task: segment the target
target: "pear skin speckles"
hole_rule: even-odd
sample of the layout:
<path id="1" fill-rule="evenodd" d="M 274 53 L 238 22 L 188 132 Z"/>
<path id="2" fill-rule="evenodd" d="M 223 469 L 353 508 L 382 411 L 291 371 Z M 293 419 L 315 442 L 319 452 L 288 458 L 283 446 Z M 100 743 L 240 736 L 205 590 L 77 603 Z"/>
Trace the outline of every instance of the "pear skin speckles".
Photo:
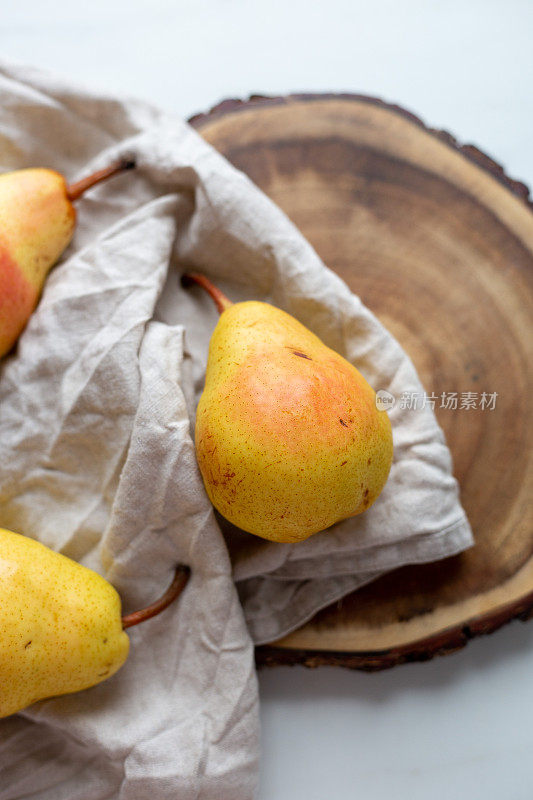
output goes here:
<path id="1" fill-rule="evenodd" d="M 220 513 L 243 530 L 274 541 L 299 541 L 348 517 L 366 510 L 377 498 L 387 478 L 392 460 L 392 436 L 388 414 L 376 408 L 374 391 L 358 371 L 291 316 L 267 303 L 238 303 L 223 312 L 211 340 L 204 392 L 198 405 L 195 436 L 198 461 L 208 495 Z"/>
<path id="2" fill-rule="evenodd" d="M 9 351 L 22 331 L 38 301 L 46 276 L 72 239 L 76 218 L 76 212 L 67 196 L 65 180 L 60 174 L 52 170 L 36 168 L 0 174 L 0 357 Z"/>
<path id="3" fill-rule="evenodd" d="M 128 655 L 129 640 L 122 628 L 120 599 L 115 589 L 98 574 L 22 535 L 0 529 L 0 639 L 0 717 L 8 716 L 38 700 L 88 688 L 108 678 L 122 666 Z"/>

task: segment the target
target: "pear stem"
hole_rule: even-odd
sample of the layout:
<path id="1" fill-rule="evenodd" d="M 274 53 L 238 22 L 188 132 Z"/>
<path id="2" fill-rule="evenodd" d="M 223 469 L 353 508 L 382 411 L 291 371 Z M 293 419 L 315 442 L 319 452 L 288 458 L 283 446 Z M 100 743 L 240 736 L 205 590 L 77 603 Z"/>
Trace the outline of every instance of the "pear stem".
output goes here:
<path id="1" fill-rule="evenodd" d="M 210 296 L 214 302 L 219 312 L 221 313 L 234 304 L 229 300 L 230 299 L 204 275 L 197 273 L 185 273 L 182 277 L 181 282 L 184 287 L 190 286 L 193 283 L 195 283 L 205 290 Z"/>
<path id="2" fill-rule="evenodd" d="M 123 616 L 122 619 L 122 625 L 124 629 L 138 624 L 159 614 L 177 599 L 187 584 L 190 574 L 190 567 L 180 564 L 176 566 L 174 577 L 172 582 L 164 594 L 160 598 L 150 605 L 142 609 Z"/>
<path id="3" fill-rule="evenodd" d="M 66 190 L 67 196 L 70 201 L 75 201 L 89 189 L 115 175 L 135 167 L 135 162 L 130 160 L 121 160 L 84 178 L 77 182 L 67 186 Z"/>

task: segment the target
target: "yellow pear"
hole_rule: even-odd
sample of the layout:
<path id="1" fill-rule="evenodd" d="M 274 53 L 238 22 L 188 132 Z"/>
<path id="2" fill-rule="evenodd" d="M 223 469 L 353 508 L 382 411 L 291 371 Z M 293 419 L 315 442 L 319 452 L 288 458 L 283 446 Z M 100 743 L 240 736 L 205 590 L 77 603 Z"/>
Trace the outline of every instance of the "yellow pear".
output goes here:
<path id="1" fill-rule="evenodd" d="M 71 241 L 75 227 L 76 213 L 72 202 L 82 195 L 88 188 L 134 165 L 130 162 L 120 162 L 96 173 L 71 186 L 67 185 L 62 175 L 50 169 L 34 168 L 18 170 L 0 175 L 0 357 L 9 351 L 21 333 L 37 303 L 47 274 Z"/>
<path id="2" fill-rule="evenodd" d="M 128 656 L 129 640 L 124 628 L 137 624 L 162 611 L 179 595 L 188 579 L 188 569 L 180 565 L 176 569 L 173 582 L 163 597 L 147 608 L 121 618 L 121 599 L 114 588 L 100 575 L 32 539 L 4 529 L 0 530 L 0 717 L 6 717 L 41 699 L 82 690 L 107 679 L 121 667 Z"/>
<path id="3" fill-rule="evenodd" d="M 184 283 L 196 282 L 209 292 L 222 313 L 210 341 L 204 389 L 197 410 L 195 437 L 197 459 L 207 493 L 215 508 L 232 523 L 247 532 L 276 542 L 299 542 L 341 520 L 367 510 L 378 497 L 388 477 L 392 459 L 392 432 L 387 412 L 377 409 L 375 393 L 357 369 L 289 314 L 269 304 L 253 301 L 233 304 L 201 274 L 184 275 Z"/>

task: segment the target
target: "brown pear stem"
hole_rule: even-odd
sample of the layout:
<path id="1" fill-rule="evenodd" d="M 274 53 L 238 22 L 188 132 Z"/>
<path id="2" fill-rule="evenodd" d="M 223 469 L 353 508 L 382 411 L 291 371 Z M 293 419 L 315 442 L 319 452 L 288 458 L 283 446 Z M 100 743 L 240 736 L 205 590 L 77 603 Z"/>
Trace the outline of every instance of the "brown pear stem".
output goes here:
<path id="1" fill-rule="evenodd" d="M 174 577 L 172 582 L 162 597 L 147 607 L 123 616 L 122 619 L 122 625 L 124 629 L 138 624 L 159 614 L 177 599 L 187 584 L 190 574 L 190 567 L 180 564 L 176 566 Z"/>
<path id="2" fill-rule="evenodd" d="M 222 291 L 211 282 L 208 278 L 201 274 L 197 273 L 185 273 L 182 277 L 182 286 L 188 286 L 195 283 L 205 290 L 213 300 L 219 312 L 221 313 L 233 304 Z"/>
<path id="3" fill-rule="evenodd" d="M 75 201 L 89 189 L 115 175 L 135 167 L 135 162 L 130 160 L 121 160 L 80 180 L 72 185 L 68 185 L 66 190 L 69 201 Z"/>

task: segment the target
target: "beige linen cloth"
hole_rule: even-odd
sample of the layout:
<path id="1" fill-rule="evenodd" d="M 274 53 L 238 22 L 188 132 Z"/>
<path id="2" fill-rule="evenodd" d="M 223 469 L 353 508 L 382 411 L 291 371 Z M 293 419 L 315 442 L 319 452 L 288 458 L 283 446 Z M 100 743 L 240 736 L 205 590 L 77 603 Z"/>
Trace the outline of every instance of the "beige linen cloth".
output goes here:
<path id="1" fill-rule="evenodd" d="M 252 642 L 267 642 L 299 626 L 317 610 L 384 572 L 403 564 L 441 559 L 472 545 L 471 531 L 459 501 L 447 448 L 431 409 L 392 408 L 395 454 L 389 482 L 371 510 L 297 545 L 275 545 L 219 524 L 205 493 L 195 460 L 192 433 L 195 406 L 202 386 L 208 342 L 218 316 L 208 297 L 179 286 L 179 273 L 191 265 L 213 277 L 233 300 L 263 299 L 285 309 L 360 368 L 373 387 L 395 394 L 423 391 L 411 362 L 389 333 L 319 258 L 285 216 L 251 182 L 211 149 L 188 125 L 142 103 L 98 96 L 35 70 L 3 64 L 0 68 L 0 170 L 42 165 L 60 170 L 71 182 L 123 156 L 135 156 L 138 169 L 91 191 L 78 204 L 79 224 L 72 245 L 48 278 L 43 296 L 14 353 L 0 364 L 0 525 L 24 533 L 102 573 L 120 591 L 127 612 L 150 602 L 169 584 L 175 562 L 189 563 L 193 575 L 180 601 L 155 619 L 131 630 L 131 652 L 127 663 L 111 680 L 78 694 L 44 701 L 0 723 L 0 800 L 31 797 L 40 800 L 171 800 L 246 800 L 256 795 L 258 764 L 258 698 Z"/>

